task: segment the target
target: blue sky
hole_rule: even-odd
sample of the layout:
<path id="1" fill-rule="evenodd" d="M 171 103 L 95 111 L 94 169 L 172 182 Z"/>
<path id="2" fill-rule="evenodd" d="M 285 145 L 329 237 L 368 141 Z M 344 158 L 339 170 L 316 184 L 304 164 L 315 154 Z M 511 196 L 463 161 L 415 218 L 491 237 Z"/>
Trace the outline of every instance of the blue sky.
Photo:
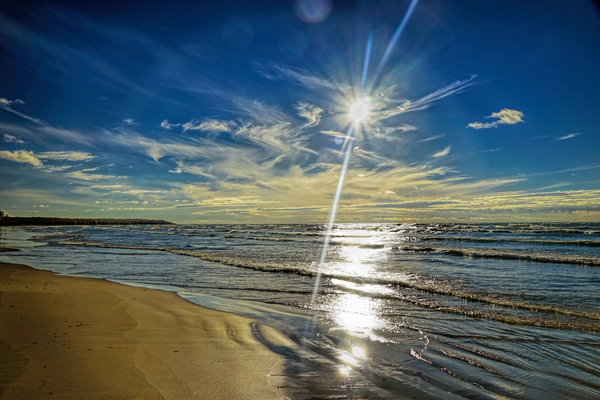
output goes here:
<path id="1" fill-rule="evenodd" d="M 359 97 L 366 100 L 370 113 L 355 132 L 337 216 L 338 221 L 426 222 L 549 221 L 600 221 L 600 14 L 592 2 L 432 1 L 333 2 L 328 0 L 221 2 L 183 1 L 157 2 L 89 1 L 9 1 L 0 4 L 0 208 L 14 216 L 153 218 L 196 223 L 255 223 L 326 222 L 348 146 L 349 108 Z"/>

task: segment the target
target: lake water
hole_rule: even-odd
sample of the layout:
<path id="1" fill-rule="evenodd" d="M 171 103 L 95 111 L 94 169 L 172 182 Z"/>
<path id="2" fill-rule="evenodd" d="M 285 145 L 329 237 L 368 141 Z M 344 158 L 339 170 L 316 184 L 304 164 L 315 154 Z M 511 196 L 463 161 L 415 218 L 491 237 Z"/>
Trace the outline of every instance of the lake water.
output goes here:
<path id="1" fill-rule="evenodd" d="M 600 398 L 600 224 L 335 224 L 324 263 L 320 263 L 325 235 L 324 225 L 205 225 L 83 226 L 0 228 L 0 246 L 22 248 L 20 252 L 2 253 L 1 261 L 17 262 L 73 276 L 97 277 L 125 283 L 177 291 L 181 296 L 200 305 L 248 316 L 279 329 L 300 346 L 296 350 L 272 348 L 290 358 L 288 371 L 298 379 L 290 384 L 291 393 L 309 381 L 327 388 L 322 398 L 364 397 L 379 398 L 572 398 L 585 399 Z M 339 376 L 344 376 L 344 387 L 339 387 Z"/>

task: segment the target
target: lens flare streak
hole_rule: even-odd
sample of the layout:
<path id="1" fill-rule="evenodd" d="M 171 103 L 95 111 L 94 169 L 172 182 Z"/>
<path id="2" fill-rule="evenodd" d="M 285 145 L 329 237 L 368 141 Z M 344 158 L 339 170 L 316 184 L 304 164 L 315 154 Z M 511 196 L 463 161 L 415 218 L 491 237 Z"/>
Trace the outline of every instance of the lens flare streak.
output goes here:
<path id="1" fill-rule="evenodd" d="M 402 21 L 398 27 L 394 35 L 390 41 L 382 58 L 378 67 L 375 79 L 378 78 L 384 65 L 385 65 L 388 60 L 392 50 L 395 46 L 400 36 L 414 9 L 418 2 L 418 0 L 412 0 L 412 1 Z"/>
<path id="2" fill-rule="evenodd" d="M 344 159 L 336 191 L 332 205 L 328 221 L 323 248 L 321 255 L 311 301 L 314 302 L 319 289 L 322 273 L 322 268 L 324 264 L 332 232 L 340 196 L 352 149 L 355 134 L 359 128 L 362 121 L 368 117 L 368 107 L 362 98 L 366 82 L 371 53 L 373 35 L 371 31 L 368 39 L 363 70 L 361 77 L 360 98 L 352 107 L 354 109 L 359 105 L 361 110 L 350 110 L 351 119 L 354 120 L 348 129 L 342 149 L 345 153 Z M 412 1 L 404 17 L 387 47 L 385 52 L 380 62 L 375 77 L 376 81 L 393 48 L 396 44 L 418 1 L 419 0 L 412 0 Z M 360 119 L 358 113 L 353 111 L 360 111 Z"/>
<path id="3" fill-rule="evenodd" d="M 320 285 L 321 275 L 321 267 L 324 263 L 327 252 L 328 246 L 330 240 L 338 204 L 345 175 L 347 168 L 352 148 L 353 138 L 353 134 L 357 124 L 352 124 L 349 129 L 346 136 L 348 138 L 348 144 L 343 163 L 342 168 L 330 214 L 322 252 L 319 265 L 319 270 L 317 274 L 311 302 L 314 302 Z"/>

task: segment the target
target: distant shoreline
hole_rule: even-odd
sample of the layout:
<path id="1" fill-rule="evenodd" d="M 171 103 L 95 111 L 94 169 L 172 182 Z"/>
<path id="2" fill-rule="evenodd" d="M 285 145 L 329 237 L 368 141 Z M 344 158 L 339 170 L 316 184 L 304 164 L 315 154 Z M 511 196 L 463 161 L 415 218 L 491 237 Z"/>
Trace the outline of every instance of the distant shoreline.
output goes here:
<path id="1" fill-rule="evenodd" d="M 0 226 L 48 226 L 71 225 L 169 225 L 174 223 L 163 220 L 137 219 L 123 219 L 101 218 L 96 219 L 92 218 L 68 218 L 46 217 L 2 217 L 0 220 Z"/>

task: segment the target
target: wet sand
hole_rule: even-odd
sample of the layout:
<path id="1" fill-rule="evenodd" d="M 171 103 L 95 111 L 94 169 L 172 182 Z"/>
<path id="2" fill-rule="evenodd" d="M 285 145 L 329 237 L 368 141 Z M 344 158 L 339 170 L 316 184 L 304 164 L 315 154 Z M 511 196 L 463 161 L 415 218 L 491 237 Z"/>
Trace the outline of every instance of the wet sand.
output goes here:
<path id="1" fill-rule="evenodd" d="M 63 276 L 21 265 L 0 263 L 0 395 L 2 399 L 37 399 L 41 398 L 84 399 L 282 399 L 287 397 L 283 389 L 276 387 L 283 374 L 285 359 L 272 352 L 254 338 L 250 319 L 197 306 L 182 299 L 174 293 L 128 286 L 97 279 Z M 286 344 L 287 339 L 271 328 L 260 326 L 262 337 L 269 337 L 277 345 Z"/>

